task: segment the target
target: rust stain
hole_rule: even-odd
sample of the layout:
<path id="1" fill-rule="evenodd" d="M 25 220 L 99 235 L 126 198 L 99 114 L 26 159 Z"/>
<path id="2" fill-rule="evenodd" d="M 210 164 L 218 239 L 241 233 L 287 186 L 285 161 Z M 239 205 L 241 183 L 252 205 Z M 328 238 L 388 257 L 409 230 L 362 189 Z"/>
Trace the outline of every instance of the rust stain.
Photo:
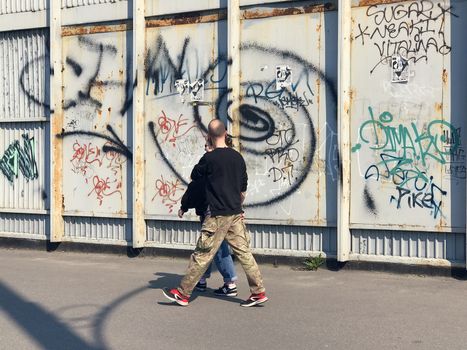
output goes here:
<path id="1" fill-rule="evenodd" d="M 170 26 L 174 25 L 191 24 L 201 23 L 214 22 L 228 18 L 227 17 L 227 10 L 222 10 L 216 13 L 206 14 L 202 14 L 199 12 L 188 14 L 188 16 L 174 16 L 163 18 L 148 20 L 146 22 L 146 28 L 152 28 Z"/>
<path id="2" fill-rule="evenodd" d="M 401 2 L 406 1 L 404 0 L 360 0 L 357 6 L 351 6 L 354 7 L 359 7 L 384 4 L 389 4 Z"/>
<path id="3" fill-rule="evenodd" d="M 62 201 L 61 200 L 62 204 L 61 206 L 62 208 L 62 213 L 65 212 L 65 202 L 63 193 L 61 197 Z"/>
<path id="4" fill-rule="evenodd" d="M 446 85 L 448 81 L 448 74 L 446 69 L 443 69 L 442 78 L 443 84 Z"/>
<path id="5" fill-rule="evenodd" d="M 435 110 L 441 114 L 442 114 L 443 107 L 443 103 L 435 103 Z"/>
<path id="6" fill-rule="evenodd" d="M 343 110 L 344 108 L 344 113 L 348 115 L 349 115 L 350 111 L 349 103 L 346 100 L 344 103 Z"/>
<path id="7" fill-rule="evenodd" d="M 321 82 L 320 78 L 317 78 L 316 81 L 317 91 L 316 98 L 316 102 L 318 106 L 320 103 L 320 88 Z"/>
<path id="8" fill-rule="evenodd" d="M 77 26 L 68 26 L 62 28 L 62 37 L 70 36 L 83 35 L 101 33 L 114 32 L 118 32 L 123 31 L 132 30 L 132 23 L 129 21 L 127 21 L 122 23 L 109 25 Z"/>
<path id="9" fill-rule="evenodd" d="M 311 13 L 318 13 L 328 11 L 332 11 L 338 9 L 335 3 L 327 2 L 329 3 L 311 5 L 307 6 L 300 7 L 280 8 L 261 10 L 256 9 L 254 10 L 244 10 L 242 14 L 242 19 L 256 19 L 268 17 L 284 16 Z"/>

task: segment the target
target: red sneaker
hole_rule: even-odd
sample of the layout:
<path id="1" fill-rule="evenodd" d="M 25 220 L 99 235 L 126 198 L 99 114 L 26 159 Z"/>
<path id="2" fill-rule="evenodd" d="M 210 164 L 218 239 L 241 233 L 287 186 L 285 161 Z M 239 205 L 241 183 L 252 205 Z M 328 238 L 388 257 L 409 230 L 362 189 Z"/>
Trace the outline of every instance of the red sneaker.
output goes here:
<path id="1" fill-rule="evenodd" d="M 162 290 L 165 297 L 170 300 L 182 306 L 187 306 L 189 303 L 189 297 L 187 297 L 182 294 L 175 288 L 170 290 L 166 288 Z"/>
<path id="2" fill-rule="evenodd" d="M 256 305 L 261 304 L 267 301 L 268 299 L 264 292 L 262 293 L 256 294 L 252 294 L 249 298 L 240 304 L 241 306 L 246 307 L 250 307 Z"/>

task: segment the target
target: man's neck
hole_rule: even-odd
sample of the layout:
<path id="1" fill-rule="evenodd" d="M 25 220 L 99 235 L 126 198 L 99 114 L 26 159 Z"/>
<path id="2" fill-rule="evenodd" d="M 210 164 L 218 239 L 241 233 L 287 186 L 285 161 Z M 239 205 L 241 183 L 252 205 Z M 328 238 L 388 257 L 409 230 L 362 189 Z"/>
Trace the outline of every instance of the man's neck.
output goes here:
<path id="1" fill-rule="evenodd" d="M 225 139 L 217 139 L 219 140 L 215 140 L 214 144 L 214 148 L 226 148 L 227 146 L 225 142 Z"/>

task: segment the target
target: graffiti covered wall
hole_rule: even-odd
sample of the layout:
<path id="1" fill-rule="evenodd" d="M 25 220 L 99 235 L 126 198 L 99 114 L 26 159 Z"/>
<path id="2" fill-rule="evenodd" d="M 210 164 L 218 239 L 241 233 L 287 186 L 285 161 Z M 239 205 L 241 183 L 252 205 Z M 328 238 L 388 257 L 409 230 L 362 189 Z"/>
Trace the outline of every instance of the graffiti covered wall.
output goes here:
<path id="1" fill-rule="evenodd" d="M 125 215 L 127 211 L 127 165 L 132 156 L 127 140 L 128 125 L 131 121 L 131 114 L 127 113 L 131 102 L 132 84 L 128 83 L 128 75 L 126 42 L 127 32 L 123 31 L 86 35 L 75 35 L 65 36 L 63 40 L 64 70 L 63 133 L 55 136 L 63 140 L 63 184 L 65 212 L 95 215 Z"/>
<path id="2" fill-rule="evenodd" d="M 336 224 L 336 205 L 327 206 L 327 200 L 334 202 L 337 182 L 337 158 L 335 57 L 330 49 L 325 56 L 326 35 L 335 36 L 335 14 L 322 12 L 309 15 L 257 20 L 244 20 L 240 50 L 241 76 L 240 135 L 231 135 L 239 139 L 248 170 L 249 188 L 245 204 L 250 219 L 298 224 L 317 225 Z M 226 20 L 214 22 L 148 29 L 145 90 L 146 94 L 145 106 L 148 128 L 146 138 L 147 161 L 146 176 L 146 213 L 160 216 L 175 215 L 192 169 L 204 152 L 204 138 L 209 120 L 219 118 L 231 124 L 232 120 L 228 112 L 231 91 L 227 88 L 227 69 L 231 63 L 223 36 L 218 35 L 226 32 Z M 310 37 L 299 48 L 289 44 L 305 28 Z M 259 31 L 268 32 L 259 42 L 256 33 Z M 326 75 L 326 64 L 333 69 Z M 287 25 L 288 32 L 281 30 Z"/>
<path id="3" fill-rule="evenodd" d="M 60 227 L 56 240 L 189 249 L 196 241 L 199 226 L 193 210 L 181 220 L 176 215 L 193 167 L 203 155 L 207 124 L 214 118 L 223 119 L 233 131 L 233 115 L 240 125 L 238 134 L 232 135 L 246 161 L 249 181 L 245 210 L 254 248 L 264 254 L 306 255 L 312 253 L 336 257 L 338 243 L 351 240 L 349 258 L 378 256 L 440 259 L 455 263 L 465 262 L 465 202 L 466 192 L 465 131 L 467 127 L 465 89 L 467 79 L 465 27 L 467 1 L 406 1 L 352 0 L 350 67 L 339 61 L 339 17 L 341 2 L 292 1 L 240 2 L 238 56 L 230 57 L 228 15 L 227 2 L 195 1 L 149 3 L 132 19 L 131 1 L 62 1 L 64 10 L 54 12 L 51 18 L 64 17 L 46 27 L 50 9 L 23 12 L 12 28 L 7 28 L 16 15 L 10 13 L 0 28 L 0 125 L 0 234 L 47 238 L 53 227 Z M 340 106 L 350 111 L 350 131 L 346 119 L 338 130 L 338 100 L 347 89 L 338 85 L 338 70 L 350 69 L 350 105 Z M 238 103 L 233 104 L 232 83 L 227 71 L 239 68 Z M 350 136 L 350 152 L 339 154 L 338 137 Z M 346 186 L 349 179 L 350 190 L 337 197 L 339 181 Z M 337 217 L 338 208 L 345 210 L 350 197 L 350 210 Z M 350 218 L 350 233 L 343 222 Z M 350 155 L 350 175 L 345 165 Z M 238 104 L 237 114 L 230 110 Z"/>
<path id="4" fill-rule="evenodd" d="M 373 5 L 353 9 L 352 82 L 352 127 L 351 132 L 352 152 L 351 156 L 352 164 L 351 222 L 357 227 L 375 227 L 408 230 L 455 231 L 462 230 L 465 225 L 465 138 L 466 118 L 462 115 L 451 113 L 451 82 L 452 78 L 451 59 L 456 50 L 451 39 L 451 23 L 460 20 L 455 7 L 444 1 L 423 1 Z"/>

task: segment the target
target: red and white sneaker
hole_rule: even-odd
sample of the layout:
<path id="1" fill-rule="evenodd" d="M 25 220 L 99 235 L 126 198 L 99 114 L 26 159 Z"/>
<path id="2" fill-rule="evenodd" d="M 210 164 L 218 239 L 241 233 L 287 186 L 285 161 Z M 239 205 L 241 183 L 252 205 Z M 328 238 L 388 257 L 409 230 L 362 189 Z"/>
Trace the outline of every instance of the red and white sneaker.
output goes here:
<path id="1" fill-rule="evenodd" d="M 182 294 L 175 288 L 173 289 L 163 288 L 163 293 L 166 298 L 182 306 L 187 306 L 189 303 L 189 297 L 187 297 Z"/>
<path id="2" fill-rule="evenodd" d="M 246 307 L 250 307 L 256 305 L 261 304 L 267 301 L 268 299 L 264 292 L 262 293 L 256 294 L 252 294 L 249 298 L 240 304 L 241 306 Z"/>

